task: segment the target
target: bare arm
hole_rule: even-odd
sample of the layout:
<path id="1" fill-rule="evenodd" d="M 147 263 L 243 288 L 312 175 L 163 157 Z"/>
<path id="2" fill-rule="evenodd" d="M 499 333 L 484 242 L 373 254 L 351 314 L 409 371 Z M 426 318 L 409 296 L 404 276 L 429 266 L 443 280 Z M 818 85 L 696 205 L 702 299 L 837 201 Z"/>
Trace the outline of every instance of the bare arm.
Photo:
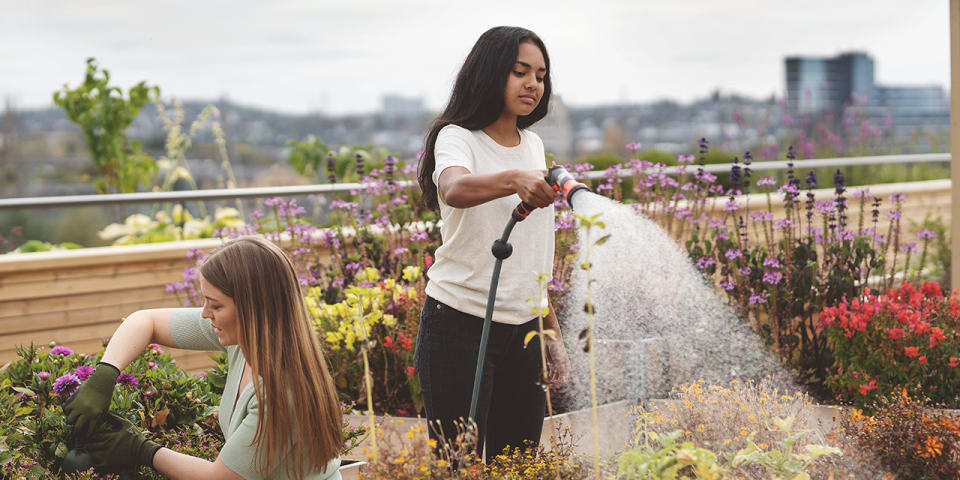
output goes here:
<path id="1" fill-rule="evenodd" d="M 538 208 L 550 205 L 557 194 L 545 181 L 546 170 L 509 170 L 492 174 L 472 174 L 466 168 L 453 166 L 443 170 L 438 179 L 438 193 L 447 205 L 457 208 L 468 208 L 516 193 L 526 202 Z"/>
<path id="2" fill-rule="evenodd" d="M 155 343 L 165 346 L 176 347 L 170 332 L 170 318 L 175 309 L 152 309 L 137 311 L 127 317 L 121 324 L 111 338 L 103 356 L 102 361 L 110 364 L 122 370 L 141 354 L 150 343 Z"/>
<path id="3" fill-rule="evenodd" d="M 153 461 L 155 469 L 166 476 L 173 479 L 234 480 L 244 480 L 241 476 L 230 470 L 219 458 L 214 462 L 210 462 L 203 459 L 179 453 L 166 448 L 161 448 L 156 454 Z"/>

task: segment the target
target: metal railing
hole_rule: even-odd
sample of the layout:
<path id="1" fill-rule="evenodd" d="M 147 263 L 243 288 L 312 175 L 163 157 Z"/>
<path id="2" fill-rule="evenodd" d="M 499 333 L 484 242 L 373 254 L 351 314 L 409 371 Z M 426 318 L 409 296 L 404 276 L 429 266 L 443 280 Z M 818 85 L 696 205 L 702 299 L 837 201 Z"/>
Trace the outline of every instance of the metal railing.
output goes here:
<path id="1" fill-rule="evenodd" d="M 177 202 L 301 195 L 330 194 L 350 192 L 364 189 L 366 185 L 358 183 L 342 183 L 340 184 L 321 184 L 297 186 L 261 187 L 160 192 L 147 192 L 123 194 L 107 194 L 9 198 L 0 199 L 0 211 L 13 210 L 132 204 L 163 202 Z M 799 160 L 793 163 L 795 168 L 845 167 L 867 165 L 935 163 L 951 162 L 950 153 L 929 154 L 893 155 Z M 769 162 L 754 162 L 750 166 L 753 171 L 787 170 L 787 161 L 771 161 Z M 727 172 L 732 165 L 728 163 L 706 165 L 704 169 L 710 173 Z M 606 177 L 604 171 L 592 171 L 587 174 L 588 178 L 597 179 Z M 631 169 L 622 169 L 620 176 L 628 176 L 632 174 Z M 403 187 L 414 185 L 411 181 L 396 182 Z M 673 172 L 681 167 L 671 165 L 666 172 Z M 688 165 L 688 171 L 694 170 L 697 165 Z"/>

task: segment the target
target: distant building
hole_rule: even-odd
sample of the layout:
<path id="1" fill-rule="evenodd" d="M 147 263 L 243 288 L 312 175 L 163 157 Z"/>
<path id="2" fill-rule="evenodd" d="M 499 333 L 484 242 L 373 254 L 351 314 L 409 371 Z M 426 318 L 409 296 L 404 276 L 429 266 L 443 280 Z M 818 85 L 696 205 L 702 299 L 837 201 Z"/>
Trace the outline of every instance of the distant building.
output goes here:
<path id="1" fill-rule="evenodd" d="M 792 112 L 802 114 L 814 114 L 826 111 L 834 113 L 839 117 L 845 104 L 858 97 L 865 99 L 872 98 L 874 91 L 874 59 L 865 53 L 852 52 L 829 58 L 821 57 L 789 57 L 785 59 L 786 75 L 786 96 L 789 108 Z"/>
<path id="2" fill-rule="evenodd" d="M 547 115 L 530 128 L 540 136 L 544 144 L 545 152 L 556 156 L 558 163 L 566 163 L 574 161 L 574 133 L 569 112 L 560 95 L 552 94 Z"/>
<path id="3" fill-rule="evenodd" d="M 406 97 L 398 95 L 386 95 L 382 97 L 382 114 L 387 121 L 393 121 L 401 119 L 406 119 L 418 117 L 424 114 L 425 110 L 424 105 L 424 101 L 422 97 Z"/>
<path id="4" fill-rule="evenodd" d="M 852 119 L 856 116 L 865 116 L 875 124 L 882 125 L 896 135 L 905 135 L 919 127 L 949 128 L 949 99 L 941 86 L 885 86 L 876 84 L 874 75 L 875 63 L 872 57 L 863 52 L 851 52 L 832 57 L 789 57 L 785 59 L 787 108 L 794 114 L 809 115 L 829 113 L 847 128 L 861 128 Z"/>

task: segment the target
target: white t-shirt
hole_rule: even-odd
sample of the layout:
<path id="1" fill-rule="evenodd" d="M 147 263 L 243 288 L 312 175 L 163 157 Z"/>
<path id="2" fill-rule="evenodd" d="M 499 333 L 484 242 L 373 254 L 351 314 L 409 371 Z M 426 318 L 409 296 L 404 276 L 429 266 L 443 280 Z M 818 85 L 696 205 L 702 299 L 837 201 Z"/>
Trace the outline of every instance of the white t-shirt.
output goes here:
<path id="1" fill-rule="evenodd" d="M 491 251 L 494 241 L 501 236 L 513 210 L 521 201 L 517 193 L 468 208 L 453 208 L 438 197 L 442 221 L 441 228 L 442 245 L 435 252 L 435 262 L 430 268 L 426 294 L 459 311 L 482 318 L 485 314 L 491 278 L 496 260 Z M 535 210 L 524 220 L 516 224 L 508 240 L 513 247 L 512 256 L 503 260 L 492 321 L 508 324 L 522 324 L 536 317 L 530 310 L 547 305 L 547 295 L 538 298 L 537 276 L 542 273 L 552 274 L 554 255 L 554 210 L 553 205 Z M 434 151 L 436 163 L 433 179 L 436 184 L 444 169 L 454 166 L 464 167 L 472 174 L 490 174 L 512 169 L 530 170 L 546 168 L 543 142 L 530 130 L 520 130 L 520 144 L 514 147 L 506 147 L 497 143 L 481 130 L 471 131 L 455 125 L 447 125 L 439 132 Z"/>

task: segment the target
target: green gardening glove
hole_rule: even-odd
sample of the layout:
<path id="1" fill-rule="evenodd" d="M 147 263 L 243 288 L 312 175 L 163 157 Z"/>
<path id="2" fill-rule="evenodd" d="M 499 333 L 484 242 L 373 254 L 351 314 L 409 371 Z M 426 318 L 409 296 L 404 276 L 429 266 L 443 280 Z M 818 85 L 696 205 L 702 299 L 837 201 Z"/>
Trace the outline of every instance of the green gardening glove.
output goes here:
<path id="1" fill-rule="evenodd" d="M 153 467 L 153 459 L 157 451 L 161 449 L 160 445 L 148 439 L 146 435 L 128 420 L 108 410 L 104 418 L 109 425 L 105 428 L 95 432 L 89 437 L 85 446 L 87 450 L 100 464 L 114 466 L 133 468 L 141 466 Z"/>
<path id="2" fill-rule="evenodd" d="M 94 431 L 101 421 L 101 416 L 108 410 L 120 371 L 114 366 L 108 363 L 100 362 L 90 376 L 79 388 L 75 394 L 68 399 L 63 408 L 67 423 L 73 426 L 74 434 L 78 440 L 86 439 Z"/>

